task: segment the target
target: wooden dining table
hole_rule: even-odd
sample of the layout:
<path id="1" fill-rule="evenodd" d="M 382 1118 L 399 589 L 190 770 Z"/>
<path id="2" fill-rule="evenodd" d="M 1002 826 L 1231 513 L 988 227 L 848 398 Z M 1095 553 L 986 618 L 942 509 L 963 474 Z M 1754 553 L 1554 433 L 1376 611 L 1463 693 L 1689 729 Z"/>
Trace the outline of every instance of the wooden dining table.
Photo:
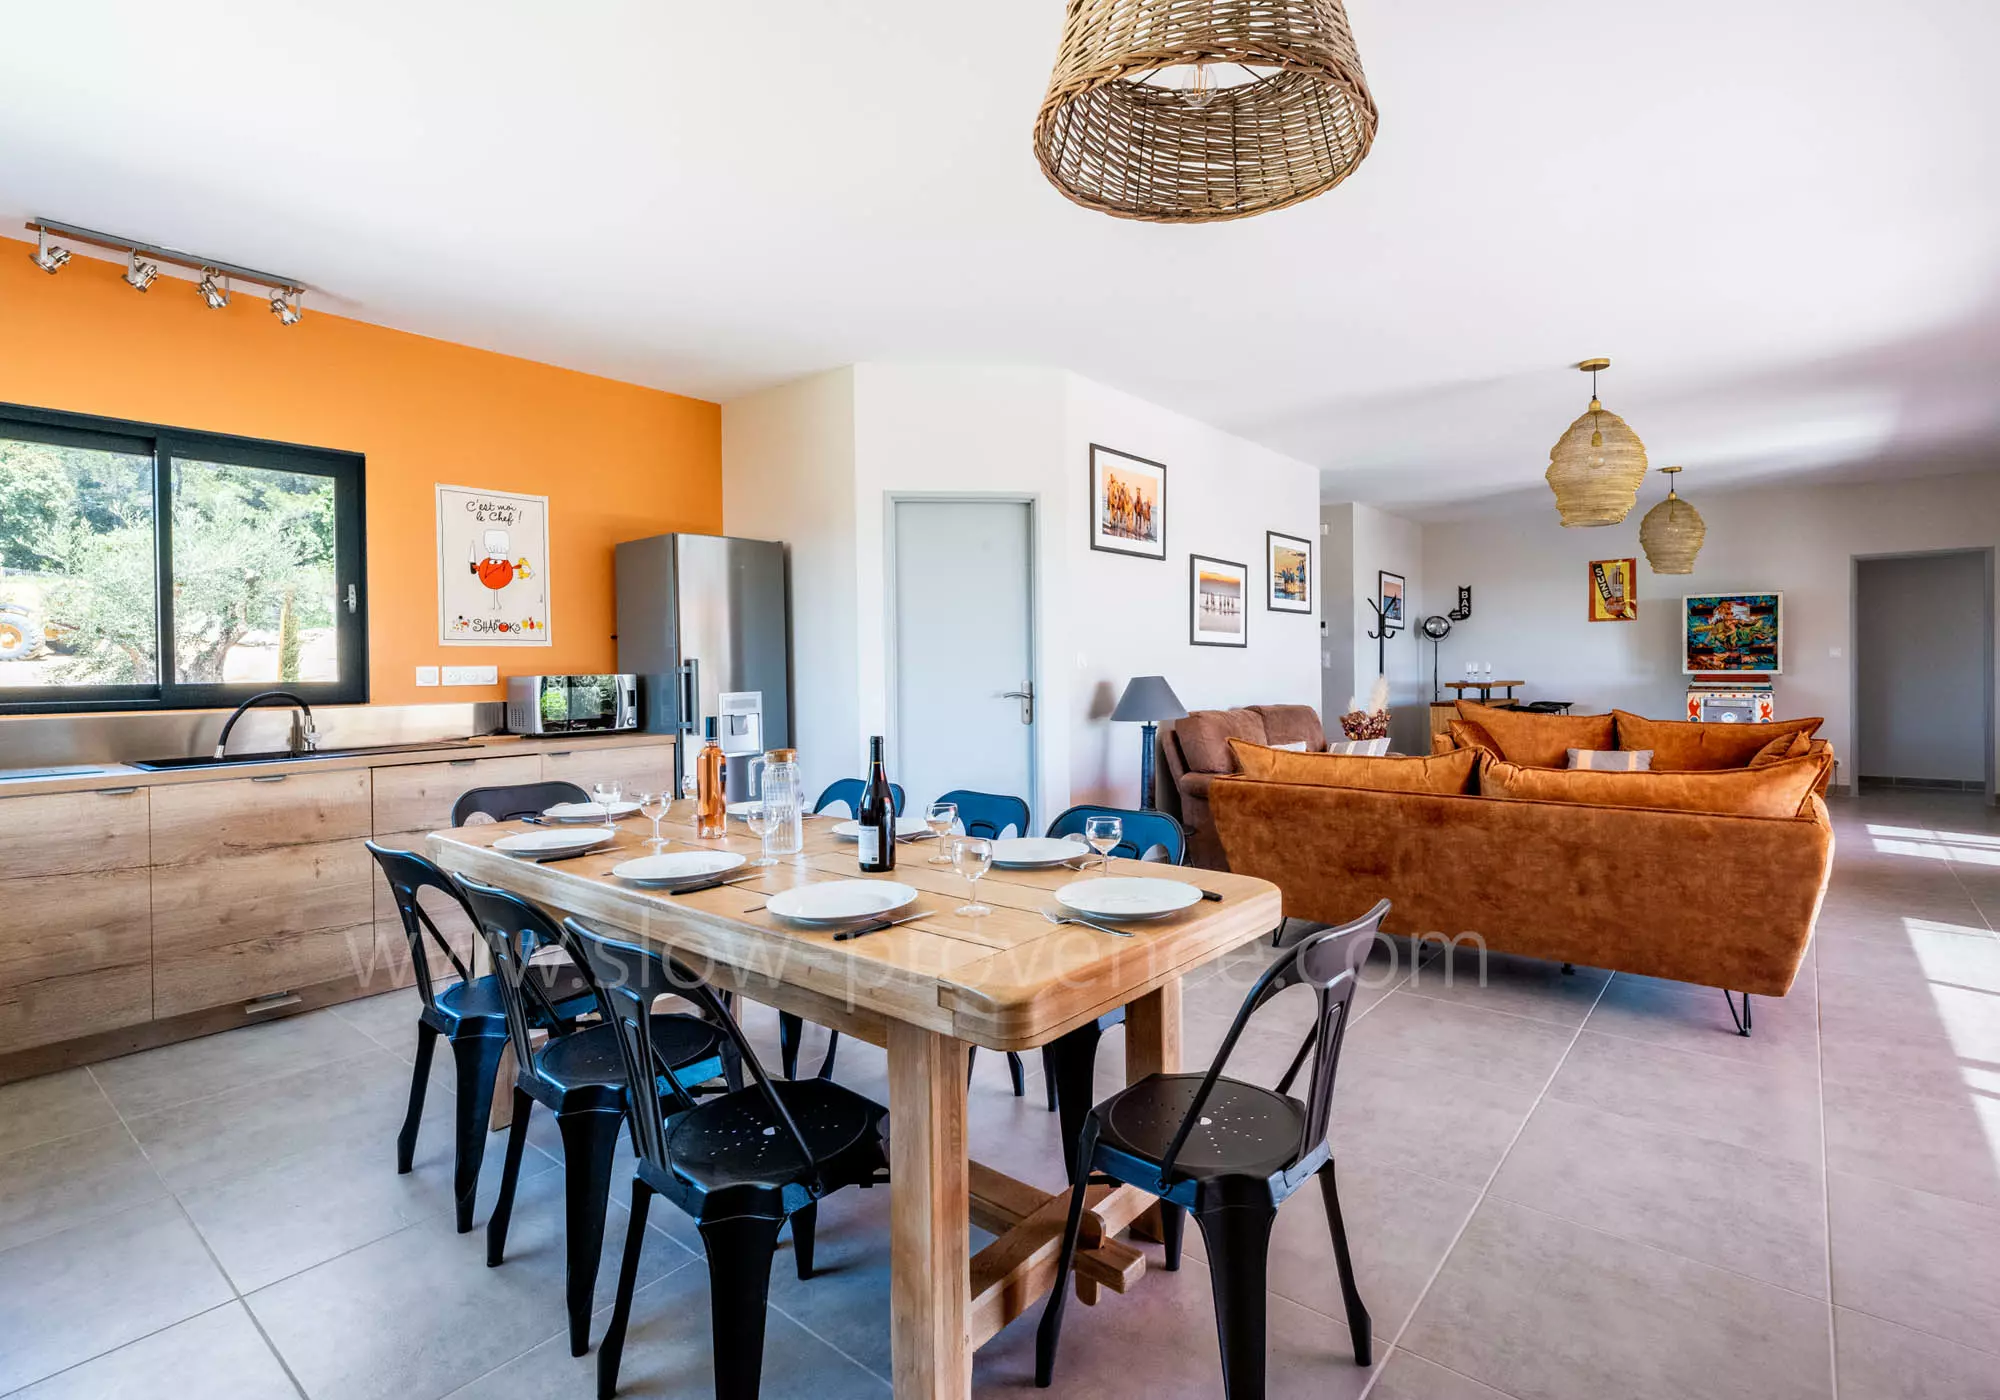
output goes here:
<path id="1" fill-rule="evenodd" d="M 972 1352 L 1050 1291 L 1069 1200 L 969 1159 L 967 1116 L 968 1045 L 1004 1051 L 1033 1050 L 1124 1006 L 1127 1080 L 1179 1069 L 1183 976 L 1238 946 L 1270 934 L 1282 921 L 1280 892 L 1269 882 L 1209 870 L 1114 859 L 1109 873 L 1187 881 L 1220 896 L 1161 919 L 1129 925 L 1129 937 L 1047 921 L 1056 888 L 1087 876 L 1073 869 L 993 869 L 977 886 L 988 915 L 964 916 L 968 883 L 947 866 L 928 864 L 935 840 L 899 842 L 894 875 L 871 877 L 859 872 L 854 842 L 836 836 L 831 818 L 807 818 L 803 850 L 745 882 L 683 895 L 635 886 L 612 875 L 614 865 L 649 853 L 650 823 L 627 817 L 610 846 L 584 856 L 537 863 L 491 849 L 498 838 L 532 829 L 519 823 L 492 823 L 429 834 L 429 853 L 445 869 L 500 886 L 593 927 L 668 951 L 718 986 L 886 1048 L 890 1103 L 891 1317 L 894 1393 L 903 1400 L 962 1400 L 970 1394 Z M 922 919 L 842 942 L 825 929 L 790 923 L 763 909 L 771 895 L 801 883 L 858 878 L 897 879 L 917 889 Z M 1095 1303 L 1101 1288 L 1123 1293 L 1143 1279 L 1147 1257 L 1120 1234 L 1158 1238 L 1154 1197 L 1131 1186 L 1092 1186 L 1074 1278 L 1080 1300 Z M 661 825 L 674 850 L 708 848 L 757 856 L 759 845 L 734 821 L 724 838 L 697 839 L 685 800 Z M 975 1255 L 969 1247 L 974 1224 L 996 1237 Z"/>

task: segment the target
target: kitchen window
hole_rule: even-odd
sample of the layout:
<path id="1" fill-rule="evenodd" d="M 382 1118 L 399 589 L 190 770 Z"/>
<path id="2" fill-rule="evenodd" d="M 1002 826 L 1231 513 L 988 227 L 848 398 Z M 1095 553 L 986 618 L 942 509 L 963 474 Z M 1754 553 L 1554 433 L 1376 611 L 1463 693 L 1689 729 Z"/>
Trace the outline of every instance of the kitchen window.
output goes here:
<path id="1" fill-rule="evenodd" d="M 227 707 L 260 690 L 282 687 L 315 704 L 363 703 L 368 699 L 362 461 L 360 455 L 0 405 L 0 713 Z"/>

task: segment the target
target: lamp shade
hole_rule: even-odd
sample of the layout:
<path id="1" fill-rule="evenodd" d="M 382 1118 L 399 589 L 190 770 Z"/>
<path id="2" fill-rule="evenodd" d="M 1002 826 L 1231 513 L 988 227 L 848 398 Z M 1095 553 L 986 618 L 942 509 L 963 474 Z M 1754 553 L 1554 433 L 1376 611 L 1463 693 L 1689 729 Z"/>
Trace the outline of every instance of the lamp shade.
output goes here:
<path id="1" fill-rule="evenodd" d="M 1115 721 L 1158 722 L 1185 717 L 1188 713 L 1162 675 L 1134 677 L 1130 680 L 1110 718 Z"/>
<path id="2" fill-rule="evenodd" d="M 1705 523 L 1695 508 L 1679 497 L 1671 484 L 1668 497 L 1654 506 L 1643 519 L 1640 528 L 1640 540 L 1651 567 L 1656 574 L 1692 574 L 1695 559 L 1705 539 Z M 1661 468 L 1669 476 L 1670 483 L 1680 467 Z"/>
<path id="3" fill-rule="evenodd" d="M 1595 392 L 1595 372 L 1610 365 L 1607 358 L 1585 360 L 1577 367 L 1593 375 L 1593 395 L 1587 411 L 1571 424 L 1552 449 L 1545 477 L 1556 498 L 1561 524 L 1566 527 L 1601 526 L 1622 523 L 1633 507 L 1647 471 L 1647 455 L 1642 441 L 1621 417 L 1604 409 Z"/>

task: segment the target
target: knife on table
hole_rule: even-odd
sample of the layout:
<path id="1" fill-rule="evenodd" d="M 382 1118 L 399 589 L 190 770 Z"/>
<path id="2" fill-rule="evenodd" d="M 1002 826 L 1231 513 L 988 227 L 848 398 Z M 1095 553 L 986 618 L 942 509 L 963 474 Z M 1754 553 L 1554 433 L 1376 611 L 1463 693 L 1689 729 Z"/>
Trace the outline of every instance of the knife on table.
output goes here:
<path id="1" fill-rule="evenodd" d="M 932 917 L 928 910 L 909 915 L 898 919 L 882 921 L 836 933 L 833 941 L 850 941 L 882 930 Z"/>

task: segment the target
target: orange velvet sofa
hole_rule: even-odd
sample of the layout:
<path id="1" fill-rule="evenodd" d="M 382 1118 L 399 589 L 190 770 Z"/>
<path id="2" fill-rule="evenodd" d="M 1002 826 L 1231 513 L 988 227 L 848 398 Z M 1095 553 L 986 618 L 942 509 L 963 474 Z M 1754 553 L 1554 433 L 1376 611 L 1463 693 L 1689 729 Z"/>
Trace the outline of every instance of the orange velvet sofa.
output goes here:
<path id="1" fill-rule="evenodd" d="M 1209 869 L 1227 869 L 1209 812 L 1208 793 L 1214 778 L 1240 771 L 1229 744 L 1231 738 L 1272 746 L 1303 743 L 1307 752 L 1323 752 L 1328 744 L 1318 712 L 1306 705 L 1271 705 L 1222 710 L 1198 710 L 1161 728 L 1158 740 L 1160 762 L 1153 801 L 1159 808 L 1176 817 L 1189 832 L 1189 863 Z"/>
<path id="2" fill-rule="evenodd" d="M 1237 776 L 1216 778 L 1208 787 L 1208 807 L 1231 871 L 1271 880 L 1282 890 L 1286 916 L 1327 923 L 1346 923 L 1386 897 L 1393 905 L 1384 931 L 1450 939 L 1475 937 L 1492 950 L 1769 996 L 1787 993 L 1808 947 L 1831 867 L 1833 836 L 1824 801 L 1805 784 L 1795 816 L 1749 816 L 1481 796 L 1476 777 L 1465 793 L 1397 792 Z"/>

